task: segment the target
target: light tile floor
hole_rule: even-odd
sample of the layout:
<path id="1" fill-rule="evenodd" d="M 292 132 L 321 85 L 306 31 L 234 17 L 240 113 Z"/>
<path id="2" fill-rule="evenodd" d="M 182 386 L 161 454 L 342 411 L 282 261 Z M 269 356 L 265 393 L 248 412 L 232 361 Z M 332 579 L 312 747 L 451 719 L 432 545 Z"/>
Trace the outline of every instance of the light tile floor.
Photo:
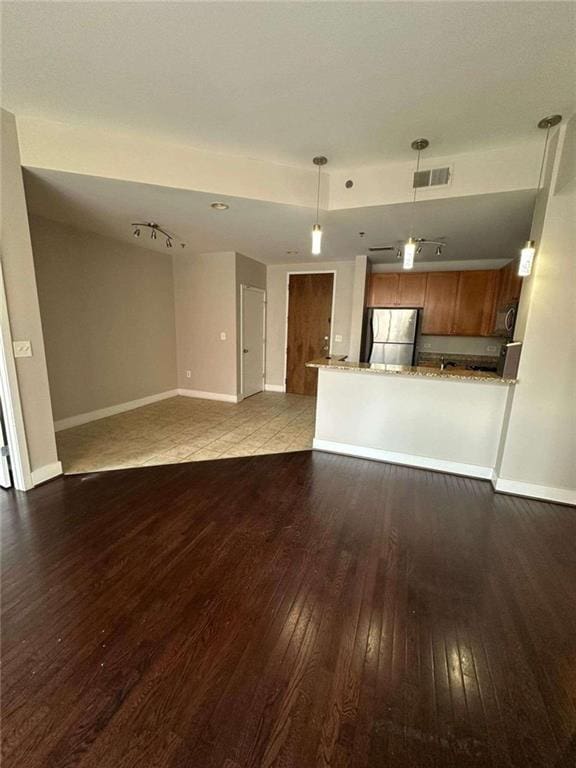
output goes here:
<path id="1" fill-rule="evenodd" d="M 69 474 L 148 465 L 154 465 L 311 449 L 313 437 L 316 399 L 312 397 L 277 393 L 260 393 L 237 404 L 183 397 L 174 397 L 137 409 L 56 433 L 58 450 L 65 472 Z"/>

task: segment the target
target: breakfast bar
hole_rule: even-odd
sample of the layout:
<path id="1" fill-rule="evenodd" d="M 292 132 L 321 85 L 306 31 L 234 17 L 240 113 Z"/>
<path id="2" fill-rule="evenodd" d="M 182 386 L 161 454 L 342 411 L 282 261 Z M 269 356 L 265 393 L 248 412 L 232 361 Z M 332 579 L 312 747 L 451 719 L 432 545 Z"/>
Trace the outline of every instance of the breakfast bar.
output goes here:
<path id="1" fill-rule="evenodd" d="M 336 359 L 316 359 L 306 365 L 319 371 L 314 449 L 480 478 L 493 478 L 506 411 L 515 380 L 502 378 L 494 373 L 453 368 L 447 369 L 348 362 Z"/>

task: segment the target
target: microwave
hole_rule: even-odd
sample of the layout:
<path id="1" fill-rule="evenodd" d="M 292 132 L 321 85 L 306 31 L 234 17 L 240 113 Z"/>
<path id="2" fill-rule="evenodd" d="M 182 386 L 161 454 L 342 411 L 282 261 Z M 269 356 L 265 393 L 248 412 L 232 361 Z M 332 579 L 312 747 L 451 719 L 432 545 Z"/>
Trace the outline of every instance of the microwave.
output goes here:
<path id="1" fill-rule="evenodd" d="M 511 339 L 513 336 L 517 313 L 518 303 L 514 302 L 503 305 L 497 310 L 495 319 L 493 335 Z"/>

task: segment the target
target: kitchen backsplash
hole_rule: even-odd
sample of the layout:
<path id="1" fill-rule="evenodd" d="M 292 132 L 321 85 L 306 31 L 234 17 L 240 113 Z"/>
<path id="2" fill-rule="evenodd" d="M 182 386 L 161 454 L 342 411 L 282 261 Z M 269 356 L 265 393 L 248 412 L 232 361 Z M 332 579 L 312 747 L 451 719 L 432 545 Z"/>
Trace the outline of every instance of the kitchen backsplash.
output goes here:
<path id="1" fill-rule="evenodd" d="M 459 367 L 478 366 L 497 367 L 498 361 L 498 356 L 482 355 L 466 355 L 451 353 L 425 352 L 417 352 L 416 364 L 422 366 L 431 365 L 435 367 L 440 365 L 443 358 L 445 363 L 454 363 Z"/>
<path id="2" fill-rule="evenodd" d="M 460 355 L 478 357 L 498 358 L 501 346 L 508 341 L 503 338 L 497 338 L 475 337 L 419 335 L 416 345 L 417 352 L 424 354 L 436 353 L 442 355 Z"/>

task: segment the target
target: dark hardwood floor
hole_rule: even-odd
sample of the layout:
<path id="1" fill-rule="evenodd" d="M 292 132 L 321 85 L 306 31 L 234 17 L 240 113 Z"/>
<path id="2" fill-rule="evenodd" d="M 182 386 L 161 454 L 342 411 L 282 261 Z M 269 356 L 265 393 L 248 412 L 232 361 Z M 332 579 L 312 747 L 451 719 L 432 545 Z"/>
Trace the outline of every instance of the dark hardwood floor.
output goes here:
<path id="1" fill-rule="evenodd" d="M 575 736 L 576 658 L 576 509 L 494 494 L 489 483 L 321 453 L 303 452 L 129 470 L 60 478 L 27 494 L 2 493 L 3 613 L 3 735 L 5 768 L 60 767 L 307 768 L 311 766 L 401 768 L 549 768 L 576 766 Z"/>

